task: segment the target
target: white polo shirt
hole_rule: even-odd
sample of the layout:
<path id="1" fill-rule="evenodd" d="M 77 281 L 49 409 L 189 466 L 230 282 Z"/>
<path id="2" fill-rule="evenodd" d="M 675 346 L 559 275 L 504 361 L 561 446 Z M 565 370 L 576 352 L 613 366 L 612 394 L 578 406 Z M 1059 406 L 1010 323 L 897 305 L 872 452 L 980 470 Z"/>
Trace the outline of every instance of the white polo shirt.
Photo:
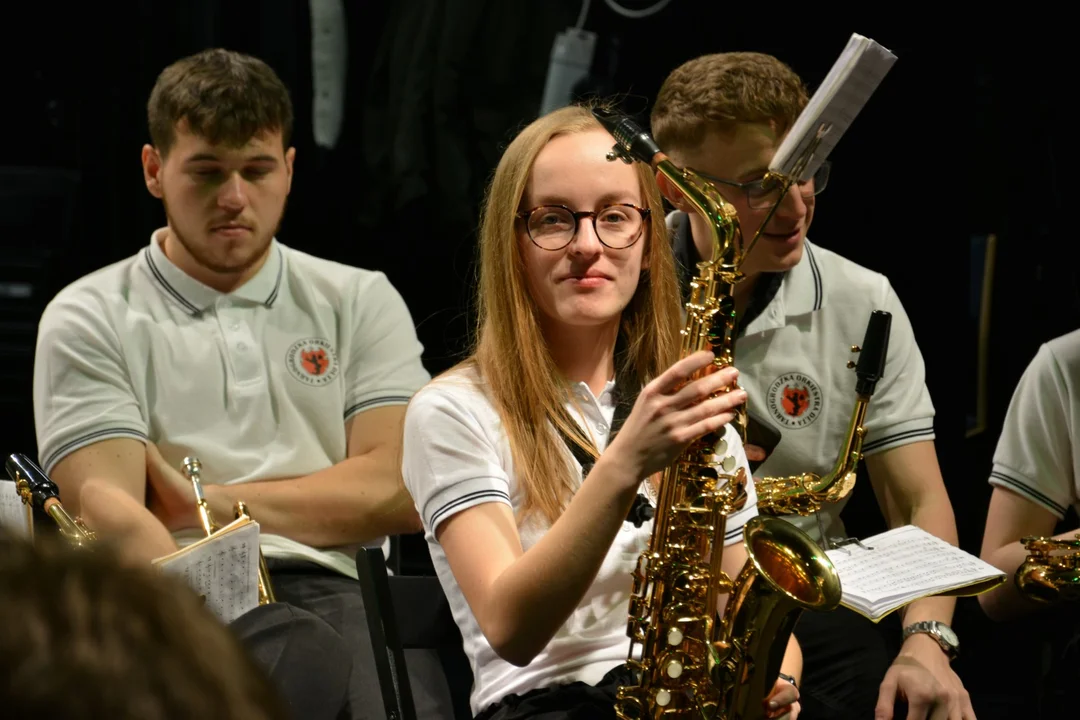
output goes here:
<path id="1" fill-rule="evenodd" d="M 404 404 L 430 377 L 421 363 L 421 347 L 405 302 L 383 274 L 326 261 L 292 249 L 274 240 L 266 263 L 251 280 L 227 295 L 196 282 L 167 259 L 159 244 L 162 230 L 157 230 L 145 250 L 84 277 L 62 290 L 47 306 L 40 321 L 34 369 L 34 407 L 40 463 L 47 473 L 67 454 L 107 438 L 128 437 L 155 442 L 170 465 L 179 469 L 184 456 L 195 455 L 201 460 L 203 484 L 235 484 L 259 480 L 301 477 L 346 459 L 345 422 L 358 413 L 381 406 Z M 355 547 L 315 549 L 277 535 L 261 535 L 265 555 L 306 559 L 356 578 Z M 176 538 L 183 545 L 202 535 L 199 531 L 183 531 Z"/>
<path id="2" fill-rule="evenodd" d="M 1071 506 L 1080 511 L 1080 329 L 1043 343 L 1023 374 L 1013 394 L 995 452 L 989 482 L 993 486 L 1006 488 L 1046 509 L 1060 520 Z"/>
<path id="3" fill-rule="evenodd" d="M 748 409 L 781 432 L 782 438 L 774 451 L 756 471 L 755 477 L 784 476 L 813 472 L 823 475 L 831 471 L 843 446 L 856 397 L 856 374 L 846 363 L 857 358 L 849 348 L 862 343 L 872 311 L 887 310 L 892 316 L 884 377 L 877 383 L 866 417 L 867 435 L 862 449 L 865 457 L 910 443 L 934 439 L 934 408 L 925 381 L 925 365 L 907 314 L 887 278 L 807 240 L 801 261 L 786 273 L 775 296 L 736 340 L 735 363 L 740 372 L 739 383 L 748 392 Z M 824 507 L 820 520 L 828 537 L 847 536 L 839 515 L 848 499 Z M 823 543 L 817 517 L 784 516 L 819 543 Z M 669 230 L 678 227 L 686 216 L 678 211 L 667 216 Z M 688 232 L 672 240 L 692 242 Z"/>
<path id="4" fill-rule="evenodd" d="M 515 475 L 510 446 L 500 419 L 475 369 L 466 367 L 442 376 L 414 396 L 405 420 L 403 476 L 420 512 L 435 568 L 461 633 L 474 678 L 470 704 L 474 715 L 508 695 L 575 681 L 597 684 L 607 672 L 626 661 L 631 645 L 626 633 L 632 577 L 640 553 L 647 549 L 654 524 L 650 520 L 639 528 L 624 522 L 587 594 L 546 647 L 529 665 L 521 669 L 500 658 L 488 643 L 454 577 L 435 532 L 441 522 L 470 507 L 491 502 L 507 504 L 518 514 L 523 500 Z M 597 442 L 597 449 L 603 452 L 615 409 L 613 380 L 597 399 L 584 382 L 573 387 L 577 403 L 568 397 L 566 410 Z M 756 495 L 750 482 L 746 506 L 727 520 L 725 546 L 740 543 L 744 522 L 757 514 Z M 534 518 L 518 528 L 523 548 L 527 552 L 550 526 L 541 518 Z M 726 436 L 730 451 L 749 476 L 749 467 L 737 433 L 729 426 Z M 566 457 L 578 473 L 574 482 L 581 484 L 581 466 L 567 448 Z"/>

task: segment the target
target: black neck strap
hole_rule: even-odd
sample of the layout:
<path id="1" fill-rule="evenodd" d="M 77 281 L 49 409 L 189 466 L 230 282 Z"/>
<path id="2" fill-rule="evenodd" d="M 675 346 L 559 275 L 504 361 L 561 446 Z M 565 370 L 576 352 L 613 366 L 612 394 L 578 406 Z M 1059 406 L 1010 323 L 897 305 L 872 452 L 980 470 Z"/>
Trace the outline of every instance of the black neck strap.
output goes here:
<path id="1" fill-rule="evenodd" d="M 616 404 L 614 415 L 608 434 L 607 447 L 626 421 L 636 401 L 639 390 L 633 387 L 627 387 L 627 373 L 621 373 L 616 378 L 614 397 Z M 564 431 L 560 429 L 560 434 L 569 449 L 582 467 L 582 479 L 588 476 L 595 463 L 592 454 Z M 639 493 L 628 515 L 627 522 L 632 522 L 637 528 L 653 517 L 654 510 L 645 496 Z"/>

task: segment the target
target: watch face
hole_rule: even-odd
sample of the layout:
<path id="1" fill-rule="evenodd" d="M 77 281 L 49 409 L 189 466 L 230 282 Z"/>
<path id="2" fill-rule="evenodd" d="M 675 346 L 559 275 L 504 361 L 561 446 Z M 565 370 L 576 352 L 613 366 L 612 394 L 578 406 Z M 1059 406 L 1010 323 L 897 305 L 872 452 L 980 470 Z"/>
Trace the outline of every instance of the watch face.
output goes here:
<path id="1" fill-rule="evenodd" d="M 955 648 L 959 645 L 958 637 L 951 628 L 942 624 L 938 624 L 936 628 L 942 637 L 947 643 Z"/>

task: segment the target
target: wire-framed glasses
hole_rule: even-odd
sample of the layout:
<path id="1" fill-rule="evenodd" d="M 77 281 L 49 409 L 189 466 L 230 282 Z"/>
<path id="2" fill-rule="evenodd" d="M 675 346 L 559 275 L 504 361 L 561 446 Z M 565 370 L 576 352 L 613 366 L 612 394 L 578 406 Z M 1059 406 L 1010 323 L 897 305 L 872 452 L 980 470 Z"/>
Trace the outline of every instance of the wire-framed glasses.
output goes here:
<path id="1" fill-rule="evenodd" d="M 748 206 L 753 209 L 770 209 L 780 200 L 778 183 L 772 182 L 766 182 L 764 178 L 744 183 L 740 183 L 715 177 L 695 170 L 698 175 L 712 183 L 739 189 L 746 195 Z M 830 161 L 824 161 L 811 179 L 797 183 L 801 195 L 806 198 L 818 195 L 827 187 L 831 166 Z"/>
<path id="2" fill-rule="evenodd" d="M 541 249 L 555 251 L 566 247 L 577 234 L 580 219 L 587 217 L 591 219 L 596 234 L 601 243 L 612 249 L 625 249 L 635 244 L 642 235 L 645 222 L 651 210 L 627 203 L 609 204 L 595 211 L 574 211 L 563 205 L 543 205 L 517 213 L 517 218 L 524 220 L 530 240 Z"/>

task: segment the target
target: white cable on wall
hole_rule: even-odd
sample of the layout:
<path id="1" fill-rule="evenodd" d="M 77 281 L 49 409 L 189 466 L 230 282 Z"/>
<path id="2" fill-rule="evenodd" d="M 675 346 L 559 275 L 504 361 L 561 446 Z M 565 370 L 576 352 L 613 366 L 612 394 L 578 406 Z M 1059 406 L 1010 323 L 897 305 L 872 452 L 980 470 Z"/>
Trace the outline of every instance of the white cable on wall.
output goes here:
<path id="1" fill-rule="evenodd" d="M 576 30 L 582 28 L 587 17 L 589 8 L 592 0 L 583 0 L 582 7 L 575 25 Z"/>
<path id="2" fill-rule="evenodd" d="M 670 0 L 660 0 L 652 6 L 638 10 L 629 9 L 621 6 L 614 0 L 604 0 L 608 7 L 618 14 L 631 19 L 642 19 L 650 16 L 660 11 L 672 1 Z M 587 5 L 589 0 L 585 0 Z"/>

